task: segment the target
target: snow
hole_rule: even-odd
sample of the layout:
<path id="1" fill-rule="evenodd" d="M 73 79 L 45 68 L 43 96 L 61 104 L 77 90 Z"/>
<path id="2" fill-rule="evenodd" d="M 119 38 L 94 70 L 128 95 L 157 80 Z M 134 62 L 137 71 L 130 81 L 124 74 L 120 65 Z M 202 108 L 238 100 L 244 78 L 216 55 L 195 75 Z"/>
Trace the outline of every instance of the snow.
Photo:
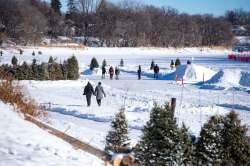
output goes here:
<path id="1" fill-rule="evenodd" d="M 249 64 L 235 61 L 227 61 L 227 55 L 230 50 L 215 50 L 208 48 L 185 48 L 181 49 L 167 48 L 88 48 L 82 49 L 60 48 L 23 48 L 24 52 L 20 57 L 18 50 L 12 49 L 5 49 L 3 57 L 0 57 L 1 63 L 10 63 L 12 56 L 15 54 L 20 62 L 25 60 L 30 62 L 35 58 L 42 62 L 48 61 L 50 55 L 54 57 L 60 62 L 74 54 L 78 60 L 81 74 L 79 80 L 71 81 L 21 81 L 20 83 L 24 86 L 26 94 L 35 99 L 39 104 L 48 107 L 49 118 L 41 120 L 66 133 L 99 148 L 103 149 L 105 145 L 105 137 L 110 127 L 110 123 L 115 115 L 121 107 L 125 107 L 125 113 L 128 120 L 129 130 L 129 135 L 133 145 L 137 143 L 141 134 L 141 130 L 149 119 L 150 112 L 155 102 L 162 104 L 169 100 L 173 97 L 177 98 L 177 102 L 175 116 L 179 125 L 185 123 L 191 133 L 199 135 L 201 126 L 213 115 L 224 115 L 233 109 L 238 113 L 242 123 L 250 127 L 250 92 L 248 88 L 249 82 L 249 74 L 250 68 Z M 121 67 L 120 80 L 115 80 L 101 79 L 100 69 L 90 72 L 89 67 L 90 61 L 94 56 L 101 65 L 102 60 L 106 59 L 108 65 L 112 65 L 114 67 L 119 65 L 121 58 L 124 60 L 124 67 Z M 84 87 L 88 81 L 95 87 L 100 80 L 108 97 L 103 99 L 101 108 L 97 106 L 94 95 L 92 98 L 92 106 L 87 108 L 85 96 L 82 95 Z M 191 60 L 193 65 L 183 65 L 175 71 L 170 69 L 170 61 L 180 58 L 182 64 L 185 64 L 187 60 Z M 149 69 L 152 59 L 160 68 L 160 76 L 159 80 L 153 80 L 153 71 Z M 185 84 L 181 85 L 175 81 L 175 74 L 180 74 L 185 77 Z M 137 71 L 140 64 L 142 68 L 142 80 L 137 80 Z M 216 86 L 222 86 L 225 88 L 211 88 L 210 84 Z M 203 72 L 204 76 L 205 84 L 198 83 L 203 80 Z M 36 53 L 35 57 L 31 54 L 34 49 Z M 42 51 L 42 55 L 38 55 L 37 51 Z"/>
<path id="2" fill-rule="evenodd" d="M 12 107 L 1 102 L 0 103 L 0 129 L 0 165 L 17 166 L 17 165 L 28 166 L 42 166 L 46 165 L 50 166 L 55 165 L 66 166 L 70 165 L 74 166 L 81 165 L 103 165 L 102 161 L 97 158 L 96 157 L 79 150 L 76 150 L 68 144 L 56 137 L 51 135 L 39 128 L 33 124 L 24 120 L 21 115 L 14 111 Z"/>
<path id="3" fill-rule="evenodd" d="M 248 36 L 237 36 L 236 39 L 237 40 L 239 44 L 249 44 L 250 42 L 250 37 Z"/>
<path id="4" fill-rule="evenodd" d="M 84 75 L 100 75 L 98 76 L 102 75 L 102 70 L 99 68 L 95 68 L 92 70 L 91 70 L 88 68 L 87 68 L 81 73 Z"/>
<path id="5" fill-rule="evenodd" d="M 248 72 L 241 72 L 241 77 L 239 83 L 239 84 L 243 86 L 247 86 L 250 87 L 250 73 Z"/>
<path id="6" fill-rule="evenodd" d="M 191 82 L 196 82 L 205 81 L 211 78 L 215 73 L 214 71 L 210 69 L 199 65 L 192 64 L 190 65 L 181 65 L 177 66 L 177 68 L 174 75 L 176 75 L 176 77 L 180 79 L 183 78 L 184 81 Z"/>
<path id="7" fill-rule="evenodd" d="M 214 75 L 211 79 L 205 82 L 205 84 L 215 85 L 219 87 L 229 88 L 233 87 L 237 87 L 244 86 L 249 87 L 250 85 L 250 73 L 248 72 L 244 72 L 238 69 L 223 69 L 225 70 L 221 70 Z"/>

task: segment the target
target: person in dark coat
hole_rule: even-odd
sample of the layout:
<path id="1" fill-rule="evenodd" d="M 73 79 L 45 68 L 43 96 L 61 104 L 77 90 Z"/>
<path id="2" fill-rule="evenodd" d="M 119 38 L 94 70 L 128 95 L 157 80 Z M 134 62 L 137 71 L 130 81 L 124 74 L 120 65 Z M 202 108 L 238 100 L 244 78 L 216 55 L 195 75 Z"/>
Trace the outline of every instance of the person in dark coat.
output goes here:
<path id="1" fill-rule="evenodd" d="M 95 94 L 93 87 L 90 83 L 91 82 L 88 82 L 84 89 L 84 91 L 83 95 L 86 95 L 87 104 L 88 108 L 91 104 L 91 96 Z"/>
<path id="2" fill-rule="evenodd" d="M 158 79 L 159 72 L 159 68 L 157 64 L 156 64 L 154 68 L 154 78 L 157 79 Z"/>
<path id="3" fill-rule="evenodd" d="M 101 87 L 101 82 L 99 82 L 95 89 L 95 93 L 98 106 L 101 106 L 101 100 L 104 98 L 102 97 L 106 97 L 106 95 L 104 91 L 102 85 Z"/>
<path id="4" fill-rule="evenodd" d="M 119 78 L 120 71 L 118 67 L 116 67 L 115 70 L 116 79 L 118 80 Z"/>
<path id="5" fill-rule="evenodd" d="M 141 66 L 139 65 L 137 73 L 138 75 L 138 80 L 142 79 L 141 78 Z"/>
<path id="6" fill-rule="evenodd" d="M 110 79 L 112 80 L 113 79 L 114 71 L 113 67 L 111 66 L 109 69 Z"/>
<path id="7" fill-rule="evenodd" d="M 102 79 L 104 79 L 105 78 L 106 70 L 105 66 L 103 66 L 102 69 Z"/>
<path id="8" fill-rule="evenodd" d="M 172 59 L 170 65 L 171 70 L 173 70 L 174 66 L 174 61 Z"/>

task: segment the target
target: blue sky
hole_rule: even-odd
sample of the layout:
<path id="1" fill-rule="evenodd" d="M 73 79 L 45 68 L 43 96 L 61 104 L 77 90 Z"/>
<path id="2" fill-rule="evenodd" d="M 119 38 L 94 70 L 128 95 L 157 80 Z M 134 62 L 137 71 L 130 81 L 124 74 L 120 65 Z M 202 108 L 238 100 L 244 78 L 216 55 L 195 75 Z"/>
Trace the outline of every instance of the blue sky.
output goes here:
<path id="1" fill-rule="evenodd" d="M 238 8 L 242 8 L 242 9 L 250 11 L 250 0 L 136 0 L 142 3 L 147 4 L 151 4 L 159 7 L 164 6 L 169 6 L 177 9 L 179 12 L 183 12 L 191 14 L 206 14 L 204 13 L 212 14 L 217 16 L 222 15 L 228 10 Z M 68 0 L 60 0 L 63 4 L 63 9 L 65 12 L 66 8 L 66 1 Z M 119 3 L 121 1 L 119 0 L 108 0 L 115 3 Z"/>

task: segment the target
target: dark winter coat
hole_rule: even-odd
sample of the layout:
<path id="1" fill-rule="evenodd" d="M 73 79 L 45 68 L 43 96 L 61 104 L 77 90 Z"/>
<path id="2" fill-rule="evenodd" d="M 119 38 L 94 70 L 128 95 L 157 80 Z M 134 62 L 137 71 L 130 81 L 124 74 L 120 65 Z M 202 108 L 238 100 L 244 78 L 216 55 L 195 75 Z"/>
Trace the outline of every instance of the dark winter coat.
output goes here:
<path id="1" fill-rule="evenodd" d="M 104 67 L 102 67 L 102 74 L 105 74 L 106 72 L 106 68 Z"/>
<path id="2" fill-rule="evenodd" d="M 110 75 L 113 75 L 114 74 L 114 70 L 113 67 L 110 67 L 109 72 Z"/>
<path id="3" fill-rule="evenodd" d="M 97 85 L 99 86 L 96 86 L 95 91 L 96 99 L 99 100 L 100 100 L 104 97 L 106 97 L 106 95 L 104 91 L 102 86 L 101 85 Z"/>
<path id="4" fill-rule="evenodd" d="M 139 66 L 137 73 L 140 74 L 141 74 L 141 66 Z"/>
<path id="5" fill-rule="evenodd" d="M 115 75 L 119 75 L 120 73 L 120 71 L 117 67 L 115 70 Z"/>
<path id="6" fill-rule="evenodd" d="M 85 86 L 83 95 L 86 95 L 87 97 L 91 97 L 92 94 L 95 94 L 93 87 L 89 82 L 86 86 Z"/>
<path id="7" fill-rule="evenodd" d="M 159 73 L 159 68 L 160 67 L 156 66 L 154 68 L 154 73 Z"/>

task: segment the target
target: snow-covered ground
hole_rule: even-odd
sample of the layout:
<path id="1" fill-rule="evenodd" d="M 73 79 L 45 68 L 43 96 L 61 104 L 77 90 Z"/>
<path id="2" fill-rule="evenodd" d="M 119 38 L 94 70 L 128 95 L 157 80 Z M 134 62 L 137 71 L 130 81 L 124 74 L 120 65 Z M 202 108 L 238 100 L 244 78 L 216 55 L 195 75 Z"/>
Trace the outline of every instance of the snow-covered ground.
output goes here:
<path id="1" fill-rule="evenodd" d="M 175 115 L 179 124 L 184 123 L 189 127 L 189 132 L 198 135 L 202 125 L 210 116 L 218 114 L 223 115 L 234 109 L 238 112 L 243 123 L 250 127 L 250 95 L 249 78 L 240 74 L 250 72 L 250 64 L 227 60 L 227 54 L 231 51 L 225 50 L 215 50 L 204 48 L 202 50 L 198 48 L 174 49 L 154 48 L 87 48 L 83 50 L 79 49 L 57 48 L 24 48 L 24 54 L 19 57 L 18 52 L 12 49 L 8 50 L 4 50 L 4 55 L 1 60 L 1 63 L 9 63 L 11 58 L 15 53 L 20 61 L 27 60 L 31 62 L 32 58 L 36 58 L 40 61 L 48 61 L 50 55 L 56 57 L 58 61 L 62 61 L 70 56 L 75 55 L 79 62 L 81 75 L 79 80 L 73 81 L 22 81 L 21 84 L 23 84 L 28 95 L 32 96 L 37 102 L 49 108 L 49 118 L 43 120 L 47 123 L 75 137 L 85 141 L 99 148 L 104 148 L 105 142 L 105 137 L 110 127 L 110 123 L 115 114 L 120 108 L 125 106 L 125 111 L 129 124 L 129 132 L 133 145 L 138 140 L 141 133 L 141 129 L 149 119 L 150 110 L 155 102 L 162 104 L 169 100 L 173 97 L 177 98 L 177 106 Z M 88 66 L 92 57 L 96 57 L 100 65 L 105 58 L 109 66 L 118 66 L 121 58 L 123 58 L 125 66 L 121 68 L 120 80 L 109 80 L 108 78 L 101 80 L 100 69 L 95 72 L 89 72 Z M 84 87 L 89 80 L 94 86 L 101 81 L 108 96 L 104 99 L 101 107 L 98 107 L 94 97 L 92 99 L 92 105 L 89 109 L 86 105 L 85 97 L 82 95 Z M 160 66 L 160 80 L 153 80 L 153 73 L 149 68 L 152 60 Z M 179 57 L 183 65 L 175 71 L 170 69 L 170 60 Z M 173 80 L 177 74 L 184 76 L 184 86 L 179 82 Z M 137 72 L 138 65 L 142 65 L 142 80 L 137 80 Z M 31 55 L 33 50 L 37 53 L 39 49 L 44 54 L 33 56 Z M 187 60 L 191 60 L 193 65 L 187 66 L 185 65 Z M 223 76 L 219 75 L 220 71 L 223 71 Z M 240 81 L 245 83 L 240 85 Z M 205 84 L 202 82 L 204 77 Z M 219 77 L 217 80 L 216 73 Z"/>
<path id="2" fill-rule="evenodd" d="M 49 166 L 53 166 L 57 165 L 64 166 L 73 165 L 71 166 L 90 165 L 103 165 L 103 162 L 94 156 L 79 150 L 75 150 L 72 146 L 68 144 L 56 137 L 51 135 L 39 128 L 33 124 L 24 120 L 21 115 L 14 111 L 12 107 L 5 104 L 0 101 L 0 165 L 3 166 L 7 165 L 10 166 L 42 166 L 46 165 Z"/>

